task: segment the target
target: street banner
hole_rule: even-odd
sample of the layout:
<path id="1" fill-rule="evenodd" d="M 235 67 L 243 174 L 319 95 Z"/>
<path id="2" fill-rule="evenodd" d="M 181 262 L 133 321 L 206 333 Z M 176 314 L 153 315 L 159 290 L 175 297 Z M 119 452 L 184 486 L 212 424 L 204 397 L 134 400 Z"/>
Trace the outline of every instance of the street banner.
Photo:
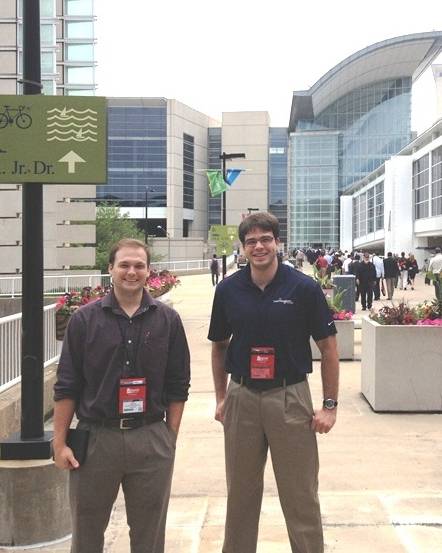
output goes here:
<path id="1" fill-rule="evenodd" d="M 233 183 L 243 170 L 244 169 L 227 169 L 226 176 L 226 181 L 228 185 L 232 185 Z"/>
<path id="2" fill-rule="evenodd" d="M 223 178 L 222 171 L 220 170 L 208 170 L 206 172 L 209 182 L 209 186 L 212 197 L 216 197 L 224 192 L 229 188 Z"/>

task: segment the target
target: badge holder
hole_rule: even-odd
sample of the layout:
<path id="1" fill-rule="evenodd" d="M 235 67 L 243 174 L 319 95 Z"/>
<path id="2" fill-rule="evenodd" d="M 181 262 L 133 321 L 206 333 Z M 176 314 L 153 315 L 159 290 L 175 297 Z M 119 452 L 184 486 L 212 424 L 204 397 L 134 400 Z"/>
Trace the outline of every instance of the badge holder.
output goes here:
<path id="1" fill-rule="evenodd" d="M 256 346 L 251 348 L 250 357 L 250 377 L 253 379 L 262 379 L 269 380 L 275 378 L 275 351 L 274 347 Z"/>

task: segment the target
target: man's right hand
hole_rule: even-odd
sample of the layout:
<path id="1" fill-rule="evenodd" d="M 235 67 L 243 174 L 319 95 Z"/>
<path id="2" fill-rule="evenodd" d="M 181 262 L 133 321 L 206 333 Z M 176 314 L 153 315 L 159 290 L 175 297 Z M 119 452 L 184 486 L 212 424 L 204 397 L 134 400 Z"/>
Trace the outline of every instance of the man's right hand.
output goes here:
<path id="1" fill-rule="evenodd" d="M 69 470 L 73 470 L 79 468 L 80 464 L 78 462 L 75 458 L 71 448 L 65 445 L 58 448 L 54 449 L 54 461 L 57 468 L 62 469 Z"/>
<path id="2" fill-rule="evenodd" d="M 225 401 L 223 400 L 222 400 L 217 403 L 215 413 L 215 420 L 219 421 L 222 424 L 224 424 L 224 405 Z"/>

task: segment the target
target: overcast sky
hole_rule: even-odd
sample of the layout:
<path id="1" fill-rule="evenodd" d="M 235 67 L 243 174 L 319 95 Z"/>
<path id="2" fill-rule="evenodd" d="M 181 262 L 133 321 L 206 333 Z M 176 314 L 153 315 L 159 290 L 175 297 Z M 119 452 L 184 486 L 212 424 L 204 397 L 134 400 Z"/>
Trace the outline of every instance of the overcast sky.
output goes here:
<path id="1" fill-rule="evenodd" d="M 96 0 L 97 70 L 98 94 L 109 96 L 159 96 L 176 99 L 220 121 L 222 111 L 263 110 L 270 112 L 272 126 L 287 126 L 293 91 L 308 89 L 327 71 L 353 53 L 376 42 L 401 35 L 442 29 L 442 0 L 277 0 Z M 431 123 L 435 116 L 433 81 L 432 75 L 427 74 L 416 89 L 421 111 L 417 117 L 421 127 Z"/>

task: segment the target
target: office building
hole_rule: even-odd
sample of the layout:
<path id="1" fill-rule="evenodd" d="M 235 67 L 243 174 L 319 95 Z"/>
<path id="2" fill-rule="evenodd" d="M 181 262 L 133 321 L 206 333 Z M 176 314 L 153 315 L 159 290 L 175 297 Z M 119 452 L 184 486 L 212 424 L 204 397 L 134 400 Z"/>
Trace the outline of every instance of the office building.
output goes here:
<path id="1" fill-rule="evenodd" d="M 40 14 L 42 95 L 95 95 L 94 0 L 40 0 Z M 95 204 L 72 201 L 76 198 L 95 198 L 95 186 L 77 185 L 46 185 L 44 189 L 44 266 L 47 271 L 65 269 L 80 266 L 93 266 L 95 262 L 95 225 L 77 225 L 76 222 L 95 221 Z M 23 0 L 0 0 L 0 95 L 22 94 L 23 44 Z M 21 185 L 0 184 L 0 274 L 20 273 L 21 269 Z"/>
<path id="2" fill-rule="evenodd" d="M 406 146 L 413 138 L 411 127 L 411 97 L 413 84 L 442 50 L 442 32 L 429 32 L 403 36 L 379 42 L 351 55 L 322 76 L 309 90 L 294 92 L 289 125 L 290 138 L 289 213 L 289 243 L 294 246 L 339 247 L 339 196 L 354 183 L 381 166 L 383 162 Z M 375 197 L 370 198 L 370 209 L 375 209 Z"/>

